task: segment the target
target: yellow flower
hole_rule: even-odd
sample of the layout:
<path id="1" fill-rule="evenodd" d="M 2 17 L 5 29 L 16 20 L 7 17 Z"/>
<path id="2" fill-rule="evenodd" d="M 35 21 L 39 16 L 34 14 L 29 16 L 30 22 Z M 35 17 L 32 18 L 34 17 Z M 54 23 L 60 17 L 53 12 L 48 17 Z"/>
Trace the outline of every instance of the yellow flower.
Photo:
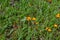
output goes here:
<path id="1" fill-rule="evenodd" d="M 57 28 L 59 26 L 56 24 L 54 24 L 54 27 Z"/>
<path id="2" fill-rule="evenodd" d="M 46 30 L 50 29 L 48 28 L 50 27 L 46 27 Z"/>
<path id="3" fill-rule="evenodd" d="M 36 19 L 37 18 L 33 17 L 32 20 L 35 21 Z"/>
<path id="4" fill-rule="evenodd" d="M 50 28 L 46 31 L 51 32 L 52 30 Z"/>
<path id="5" fill-rule="evenodd" d="M 60 14 L 59 13 L 55 16 L 58 18 L 60 18 Z"/>
<path id="6" fill-rule="evenodd" d="M 53 31 L 50 29 L 52 28 L 47 27 L 46 26 L 46 30 L 49 32 Z"/>
<path id="7" fill-rule="evenodd" d="M 31 19 L 31 17 L 29 16 L 25 18 L 27 19 L 25 20 L 30 21 Z"/>

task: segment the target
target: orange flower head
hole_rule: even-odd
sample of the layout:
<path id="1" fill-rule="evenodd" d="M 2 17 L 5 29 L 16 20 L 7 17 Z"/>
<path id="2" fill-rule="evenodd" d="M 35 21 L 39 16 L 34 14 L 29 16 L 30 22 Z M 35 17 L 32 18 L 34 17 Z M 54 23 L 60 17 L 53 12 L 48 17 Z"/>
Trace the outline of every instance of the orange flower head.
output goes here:
<path id="1" fill-rule="evenodd" d="M 51 32 L 52 30 L 50 28 L 46 31 Z"/>
<path id="2" fill-rule="evenodd" d="M 49 32 L 53 31 L 48 27 L 46 27 L 46 30 Z"/>
<path id="3" fill-rule="evenodd" d="M 29 17 L 26 17 L 26 20 L 29 21 L 31 20 L 31 17 L 27 16 Z"/>
<path id="4" fill-rule="evenodd" d="M 50 29 L 48 28 L 50 27 L 46 27 L 46 30 Z"/>
<path id="5" fill-rule="evenodd" d="M 37 18 L 33 17 L 32 20 L 35 21 L 36 19 Z"/>
<path id="6" fill-rule="evenodd" d="M 54 27 L 57 28 L 59 26 L 56 24 L 54 24 Z"/>
<path id="7" fill-rule="evenodd" d="M 60 18 L 60 14 L 59 13 L 55 16 L 58 18 Z"/>

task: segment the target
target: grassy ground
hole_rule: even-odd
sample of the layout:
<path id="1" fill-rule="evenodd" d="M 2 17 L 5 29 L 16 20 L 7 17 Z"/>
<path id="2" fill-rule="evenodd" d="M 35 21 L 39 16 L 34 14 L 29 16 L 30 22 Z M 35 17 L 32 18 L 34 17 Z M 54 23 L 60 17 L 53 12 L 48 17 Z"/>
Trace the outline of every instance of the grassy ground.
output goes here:
<path id="1" fill-rule="evenodd" d="M 0 0 L 0 40 L 60 40 L 60 0 Z"/>

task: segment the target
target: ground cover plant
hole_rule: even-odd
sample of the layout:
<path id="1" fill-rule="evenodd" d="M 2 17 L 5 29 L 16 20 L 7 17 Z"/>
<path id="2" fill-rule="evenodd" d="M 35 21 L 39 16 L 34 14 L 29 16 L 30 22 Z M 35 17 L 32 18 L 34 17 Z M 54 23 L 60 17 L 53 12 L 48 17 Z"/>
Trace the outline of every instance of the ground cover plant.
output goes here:
<path id="1" fill-rule="evenodd" d="M 60 40 L 60 0 L 0 0 L 0 40 Z"/>

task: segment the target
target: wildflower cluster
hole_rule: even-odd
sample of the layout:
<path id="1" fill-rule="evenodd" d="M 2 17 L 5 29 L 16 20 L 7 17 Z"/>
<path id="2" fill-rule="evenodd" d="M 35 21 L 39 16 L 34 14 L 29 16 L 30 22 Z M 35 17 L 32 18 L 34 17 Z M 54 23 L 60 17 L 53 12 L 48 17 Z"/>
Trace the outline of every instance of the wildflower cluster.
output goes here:
<path id="1" fill-rule="evenodd" d="M 50 29 L 52 28 L 47 27 L 46 26 L 46 30 L 49 32 L 53 31 Z"/>
<path id="2" fill-rule="evenodd" d="M 46 26 L 46 30 L 49 32 L 53 31 L 52 30 L 51 28 L 47 27 Z M 55 23 L 53 26 L 54 28 L 58 28 L 58 24 Z M 58 13 L 56 16 L 56 18 L 60 18 L 60 14 Z"/>
<path id="3" fill-rule="evenodd" d="M 31 18 L 29 15 L 28 17 L 26 17 L 27 22 L 28 21 L 32 20 L 35 21 L 37 19 L 35 17 Z"/>

